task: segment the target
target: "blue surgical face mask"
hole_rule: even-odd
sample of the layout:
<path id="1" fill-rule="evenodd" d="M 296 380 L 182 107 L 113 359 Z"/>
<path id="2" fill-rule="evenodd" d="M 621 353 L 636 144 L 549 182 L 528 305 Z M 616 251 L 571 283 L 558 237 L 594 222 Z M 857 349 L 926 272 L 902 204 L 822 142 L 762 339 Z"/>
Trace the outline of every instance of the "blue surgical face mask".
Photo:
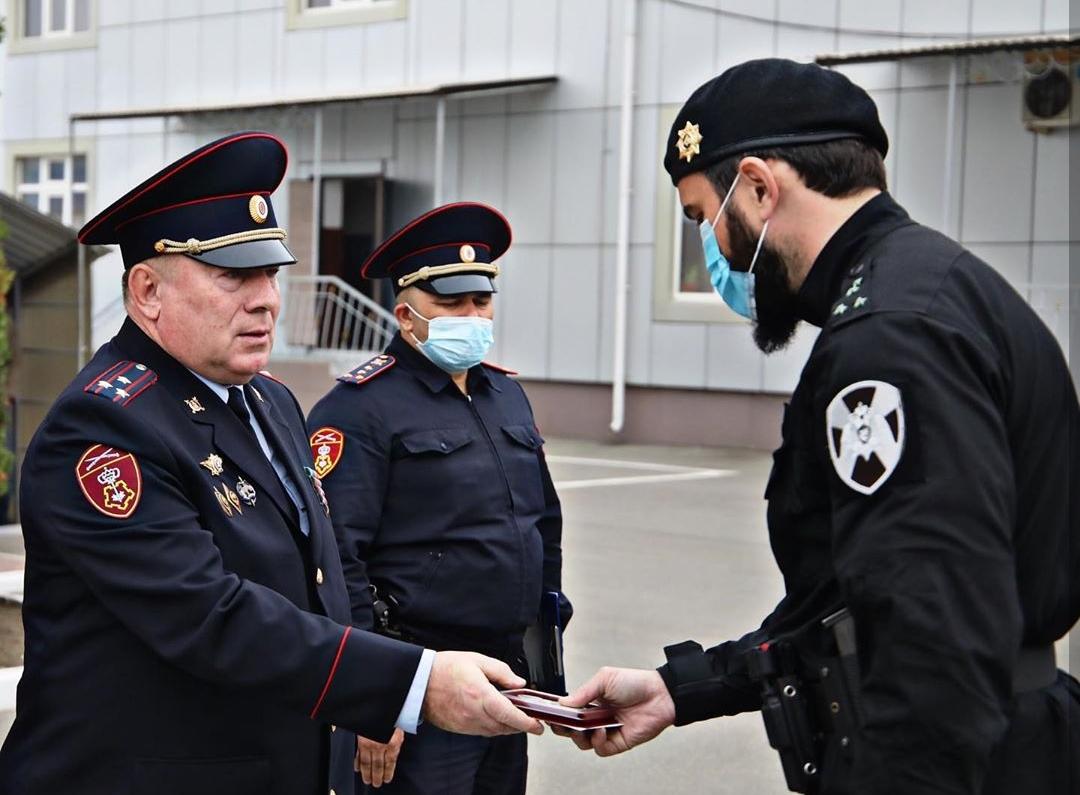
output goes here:
<path id="1" fill-rule="evenodd" d="M 742 316 L 752 320 L 756 319 L 754 267 L 762 246 L 768 226 L 768 220 L 764 225 L 748 271 L 744 272 L 732 270 L 730 264 L 721 252 L 715 233 L 715 226 L 731 198 L 740 176 L 737 173 L 712 223 L 704 219 L 700 225 L 700 231 L 706 267 L 713 287 L 731 309 Z"/>
<path id="2" fill-rule="evenodd" d="M 449 373 L 463 372 L 483 361 L 493 343 L 493 322 L 487 318 L 472 316 L 443 316 L 427 319 L 406 303 L 409 312 L 428 323 L 428 336 L 426 341 L 422 342 L 412 335 L 420 351 L 439 368 Z"/>

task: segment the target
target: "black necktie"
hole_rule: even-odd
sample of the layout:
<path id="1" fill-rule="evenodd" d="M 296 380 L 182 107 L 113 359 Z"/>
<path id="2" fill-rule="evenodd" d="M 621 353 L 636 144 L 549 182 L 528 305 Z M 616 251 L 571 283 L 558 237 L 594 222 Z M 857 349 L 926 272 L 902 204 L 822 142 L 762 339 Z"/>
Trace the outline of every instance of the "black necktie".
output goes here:
<path id="1" fill-rule="evenodd" d="M 255 434 L 251 422 L 250 414 L 245 402 L 241 387 L 233 386 L 228 388 L 228 398 L 227 405 L 240 421 L 246 430 L 254 436 Z"/>

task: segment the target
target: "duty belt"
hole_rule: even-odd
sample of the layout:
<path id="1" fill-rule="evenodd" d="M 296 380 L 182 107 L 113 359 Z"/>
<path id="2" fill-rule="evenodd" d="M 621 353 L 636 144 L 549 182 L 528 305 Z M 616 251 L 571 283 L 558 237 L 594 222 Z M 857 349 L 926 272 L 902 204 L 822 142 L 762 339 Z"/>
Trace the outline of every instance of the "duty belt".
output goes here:
<path id="1" fill-rule="evenodd" d="M 501 660 L 516 669 L 524 664 L 523 644 L 524 628 L 517 631 L 499 634 L 441 625 L 431 625 L 415 621 L 404 622 L 400 620 L 398 602 L 388 589 L 369 585 L 372 596 L 376 632 L 397 639 L 423 646 L 434 651 L 445 651 L 450 650 L 475 652 Z"/>
<path id="2" fill-rule="evenodd" d="M 1018 694 L 1037 690 L 1050 686 L 1056 681 L 1057 671 L 1055 650 L 1052 644 L 1042 646 L 1030 646 L 1021 648 L 1013 673 L 1013 693 Z"/>

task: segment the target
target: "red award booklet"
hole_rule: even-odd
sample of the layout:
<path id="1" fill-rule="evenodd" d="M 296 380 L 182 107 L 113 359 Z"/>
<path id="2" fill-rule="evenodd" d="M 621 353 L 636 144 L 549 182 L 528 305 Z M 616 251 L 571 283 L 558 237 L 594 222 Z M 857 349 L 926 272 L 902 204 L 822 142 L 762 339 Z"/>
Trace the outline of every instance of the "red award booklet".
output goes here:
<path id="1" fill-rule="evenodd" d="M 568 707 L 558 703 L 560 696 L 526 688 L 502 691 L 514 705 L 530 716 L 548 724 L 579 731 L 584 731 L 601 728 L 619 728 L 622 724 L 616 720 L 614 708 L 594 703 L 579 707 Z"/>

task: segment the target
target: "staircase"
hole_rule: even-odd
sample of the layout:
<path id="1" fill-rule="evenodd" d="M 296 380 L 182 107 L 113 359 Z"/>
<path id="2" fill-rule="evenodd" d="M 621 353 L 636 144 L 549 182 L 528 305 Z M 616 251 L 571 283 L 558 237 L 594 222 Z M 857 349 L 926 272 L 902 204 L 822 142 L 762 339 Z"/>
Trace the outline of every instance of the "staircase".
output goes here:
<path id="1" fill-rule="evenodd" d="M 398 328 L 393 314 L 336 276 L 321 275 L 283 276 L 283 304 L 278 326 L 278 335 L 270 368 L 275 377 L 289 385 L 306 413 L 333 385 L 336 377 L 384 349 Z"/>

